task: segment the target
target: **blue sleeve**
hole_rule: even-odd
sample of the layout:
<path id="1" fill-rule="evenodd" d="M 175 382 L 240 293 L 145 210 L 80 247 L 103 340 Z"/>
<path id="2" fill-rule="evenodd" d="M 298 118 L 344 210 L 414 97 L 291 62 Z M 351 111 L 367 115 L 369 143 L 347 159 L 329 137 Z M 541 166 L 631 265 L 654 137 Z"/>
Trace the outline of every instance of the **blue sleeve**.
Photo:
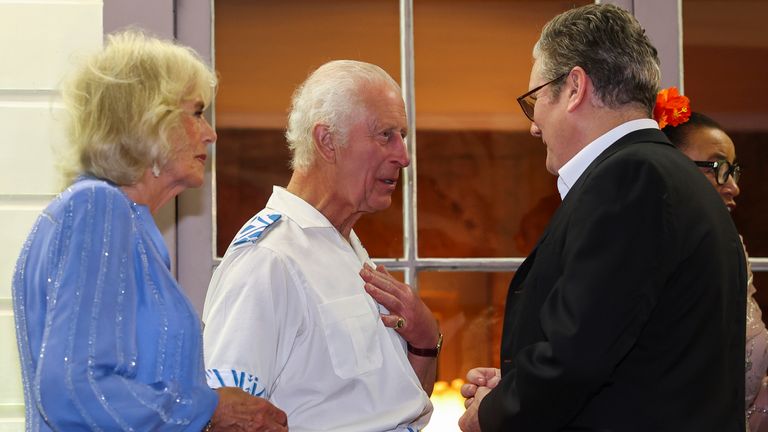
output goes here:
<path id="1" fill-rule="evenodd" d="M 146 274 L 148 254 L 137 251 L 136 220 L 129 203 L 117 189 L 96 187 L 79 192 L 67 203 L 57 228 L 60 241 L 49 265 L 49 295 L 55 301 L 49 301 L 40 354 L 32 385 L 39 410 L 54 429 L 70 431 L 81 430 L 201 430 L 211 417 L 219 397 L 200 380 L 187 378 L 203 374 L 202 369 L 184 372 L 185 359 L 179 359 L 179 370 L 156 368 L 165 353 L 142 352 L 138 339 L 149 325 L 175 325 L 171 321 L 154 323 L 143 321 L 139 309 L 156 300 L 146 286 L 154 281 Z M 181 346 L 181 337 L 168 338 L 167 344 Z M 179 332 L 193 332 L 180 326 Z M 190 356 L 200 356 L 200 352 L 189 352 Z M 175 352 L 169 347 L 167 354 Z"/>

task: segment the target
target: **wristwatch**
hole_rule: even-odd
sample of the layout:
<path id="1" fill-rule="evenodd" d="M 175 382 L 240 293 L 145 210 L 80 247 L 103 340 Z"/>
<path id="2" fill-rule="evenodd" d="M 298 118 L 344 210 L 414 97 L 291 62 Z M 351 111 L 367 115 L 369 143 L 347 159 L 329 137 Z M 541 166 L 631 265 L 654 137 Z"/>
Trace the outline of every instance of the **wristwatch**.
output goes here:
<path id="1" fill-rule="evenodd" d="M 443 337 L 442 333 L 438 333 L 438 339 L 437 344 L 435 348 L 420 348 L 414 347 L 409 343 L 407 343 L 407 349 L 410 353 L 418 356 L 427 357 L 438 357 L 442 346 L 443 341 Z"/>

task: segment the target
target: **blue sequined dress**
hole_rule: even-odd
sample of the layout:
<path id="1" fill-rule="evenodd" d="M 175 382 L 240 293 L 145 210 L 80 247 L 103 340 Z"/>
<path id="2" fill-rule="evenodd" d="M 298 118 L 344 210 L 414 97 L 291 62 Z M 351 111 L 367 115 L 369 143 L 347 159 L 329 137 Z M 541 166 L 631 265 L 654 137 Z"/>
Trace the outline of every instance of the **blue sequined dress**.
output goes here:
<path id="1" fill-rule="evenodd" d="M 219 398 L 205 383 L 200 322 L 194 309 L 172 276 L 167 249 L 147 207 L 134 203 L 118 188 L 107 182 L 91 178 L 81 178 L 49 204 L 36 221 L 19 257 L 12 284 L 14 309 L 25 396 L 27 431 L 121 430 L 132 431 L 202 430 L 212 415 Z"/>

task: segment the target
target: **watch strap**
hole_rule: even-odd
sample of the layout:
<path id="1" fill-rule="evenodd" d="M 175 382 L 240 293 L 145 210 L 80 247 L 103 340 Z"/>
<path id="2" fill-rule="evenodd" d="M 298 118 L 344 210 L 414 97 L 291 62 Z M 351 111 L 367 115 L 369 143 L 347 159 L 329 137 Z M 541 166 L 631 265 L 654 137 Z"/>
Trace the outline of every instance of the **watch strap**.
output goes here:
<path id="1" fill-rule="evenodd" d="M 437 344 L 435 348 L 420 348 L 412 346 L 410 343 L 407 343 L 407 349 L 410 353 L 418 356 L 427 357 L 438 357 L 442 346 L 443 337 L 442 333 L 438 333 L 438 340 Z"/>

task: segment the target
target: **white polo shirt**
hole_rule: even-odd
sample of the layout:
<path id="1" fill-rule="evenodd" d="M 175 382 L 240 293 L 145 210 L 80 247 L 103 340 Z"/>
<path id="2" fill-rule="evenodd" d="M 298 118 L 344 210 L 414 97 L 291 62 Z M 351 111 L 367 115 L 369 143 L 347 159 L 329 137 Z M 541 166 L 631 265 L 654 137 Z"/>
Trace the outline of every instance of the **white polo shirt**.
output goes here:
<path id="1" fill-rule="evenodd" d="M 384 327 L 379 316 L 379 306 L 363 289 L 364 282 L 358 274 L 365 262 L 372 263 L 353 231 L 350 245 L 317 209 L 282 188 L 274 187 L 266 208 L 245 224 L 233 241 L 211 280 L 203 312 L 206 373 L 210 387 L 235 386 L 265 398 L 287 413 L 290 431 L 417 431 L 426 425 L 433 408 L 408 361 L 404 340 L 392 329 Z"/>

